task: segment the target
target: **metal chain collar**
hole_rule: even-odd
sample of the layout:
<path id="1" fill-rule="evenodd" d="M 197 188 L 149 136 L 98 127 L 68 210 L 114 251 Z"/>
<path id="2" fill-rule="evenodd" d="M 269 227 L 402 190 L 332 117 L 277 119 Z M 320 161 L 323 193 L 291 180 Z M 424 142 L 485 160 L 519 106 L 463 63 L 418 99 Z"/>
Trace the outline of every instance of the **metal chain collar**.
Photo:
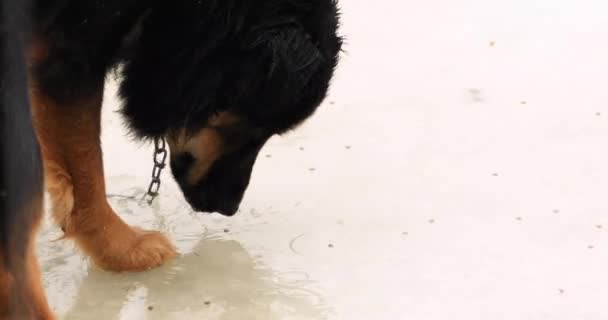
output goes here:
<path id="1" fill-rule="evenodd" d="M 154 142 L 155 146 L 154 155 L 153 154 L 154 167 L 152 171 L 152 179 L 149 185 L 148 190 L 146 194 L 147 201 L 149 206 L 159 194 L 159 190 L 161 185 L 161 180 L 160 178 L 163 170 L 166 166 L 166 162 L 168 155 L 166 147 L 166 142 L 164 138 L 160 137 L 161 138 L 155 138 Z"/>

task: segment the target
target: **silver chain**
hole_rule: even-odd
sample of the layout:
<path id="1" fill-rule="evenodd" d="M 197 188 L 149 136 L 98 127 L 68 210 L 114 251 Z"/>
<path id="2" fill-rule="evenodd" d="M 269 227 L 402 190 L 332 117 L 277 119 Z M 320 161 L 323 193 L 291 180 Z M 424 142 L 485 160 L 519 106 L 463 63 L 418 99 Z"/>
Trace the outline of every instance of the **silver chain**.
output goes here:
<path id="1" fill-rule="evenodd" d="M 154 163 L 154 167 L 152 171 L 152 179 L 149 185 L 148 190 L 146 194 L 147 201 L 149 206 L 159 194 L 161 184 L 161 180 L 160 178 L 163 170 L 166 166 L 166 162 L 168 155 L 166 147 L 166 142 L 164 138 L 161 137 L 154 140 L 155 148 L 153 157 Z"/>

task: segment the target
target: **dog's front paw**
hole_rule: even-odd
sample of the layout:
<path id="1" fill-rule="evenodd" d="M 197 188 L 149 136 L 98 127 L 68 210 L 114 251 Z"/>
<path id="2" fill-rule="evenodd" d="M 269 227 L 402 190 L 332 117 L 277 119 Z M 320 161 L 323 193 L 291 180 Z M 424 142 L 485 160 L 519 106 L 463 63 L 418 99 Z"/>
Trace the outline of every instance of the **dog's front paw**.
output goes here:
<path id="1" fill-rule="evenodd" d="M 146 270 L 160 266 L 168 260 L 172 259 L 176 254 L 175 248 L 167 237 L 159 231 L 148 231 L 137 228 L 131 228 L 136 235 L 134 240 L 129 248 L 123 253 L 114 258 L 115 261 L 108 266 L 108 269 L 114 271 L 141 271 Z"/>
<path id="2" fill-rule="evenodd" d="M 143 271 L 157 267 L 176 256 L 176 249 L 165 235 L 157 231 L 147 231 L 134 227 L 130 227 L 121 220 L 119 220 L 98 233 L 84 237 L 77 237 L 77 241 L 86 252 L 90 254 L 94 262 L 100 267 L 106 270 L 118 272 L 133 271 Z"/>

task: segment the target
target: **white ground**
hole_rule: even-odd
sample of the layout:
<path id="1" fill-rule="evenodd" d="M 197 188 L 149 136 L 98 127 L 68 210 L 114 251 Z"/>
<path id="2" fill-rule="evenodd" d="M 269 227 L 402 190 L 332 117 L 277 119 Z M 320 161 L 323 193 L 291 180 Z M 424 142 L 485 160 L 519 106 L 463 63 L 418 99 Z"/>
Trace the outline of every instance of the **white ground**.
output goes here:
<path id="1" fill-rule="evenodd" d="M 262 153 L 239 215 L 233 219 L 192 213 L 166 171 L 161 198 L 153 207 L 140 206 L 136 200 L 112 197 L 112 204 L 128 222 L 141 226 L 162 229 L 172 237 L 183 255 L 163 268 L 140 274 L 109 274 L 91 266 L 68 242 L 49 242 L 60 235 L 55 228 L 46 226 L 41 237 L 40 250 L 46 288 L 53 308 L 62 319 L 203 319 L 242 320 L 305 319 L 384 320 L 507 319 L 608 320 L 608 118 L 608 0 L 376 0 L 342 0 L 346 53 L 330 99 L 302 129 L 272 141 Z M 109 192 L 117 196 L 142 195 L 151 169 L 150 147 L 132 143 L 124 134 L 113 90 L 108 91 L 103 137 Z"/>

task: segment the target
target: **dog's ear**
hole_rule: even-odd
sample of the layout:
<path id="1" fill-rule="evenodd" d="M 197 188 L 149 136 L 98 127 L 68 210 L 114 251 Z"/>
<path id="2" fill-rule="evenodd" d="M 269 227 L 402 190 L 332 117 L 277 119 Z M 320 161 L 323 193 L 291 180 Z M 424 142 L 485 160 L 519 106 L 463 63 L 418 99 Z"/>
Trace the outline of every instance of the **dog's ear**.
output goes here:
<path id="1" fill-rule="evenodd" d="M 277 27 L 270 31 L 266 31 L 259 35 L 252 44 L 261 60 L 257 60 L 263 70 L 253 81 L 259 82 L 253 85 L 261 89 L 255 93 L 256 97 L 252 100 L 257 105 L 248 107 L 252 112 L 253 117 L 265 122 L 270 122 L 288 129 L 313 113 L 316 108 L 325 97 L 327 91 L 329 79 L 334 68 L 322 54 L 310 35 L 302 28 L 298 26 Z"/>
<path id="2" fill-rule="evenodd" d="M 149 9 L 139 16 L 125 35 L 122 40 L 122 55 L 130 57 L 132 56 L 134 51 L 139 45 L 139 44 L 143 30 L 143 26 L 146 20 L 150 15 L 153 10 Z"/>
<path id="3" fill-rule="evenodd" d="M 304 88 L 317 70 L 323 59 L 317 47 L 312 41 L 311 37 L 300 28 L 290 28 L 278 32 L 274 32 L 267 36 L 267 48 L 270 52 L 271 56 L 270 65 L 267 74 L 268 80 L 275 85 L 283 87 L 295 92 Z"/>

